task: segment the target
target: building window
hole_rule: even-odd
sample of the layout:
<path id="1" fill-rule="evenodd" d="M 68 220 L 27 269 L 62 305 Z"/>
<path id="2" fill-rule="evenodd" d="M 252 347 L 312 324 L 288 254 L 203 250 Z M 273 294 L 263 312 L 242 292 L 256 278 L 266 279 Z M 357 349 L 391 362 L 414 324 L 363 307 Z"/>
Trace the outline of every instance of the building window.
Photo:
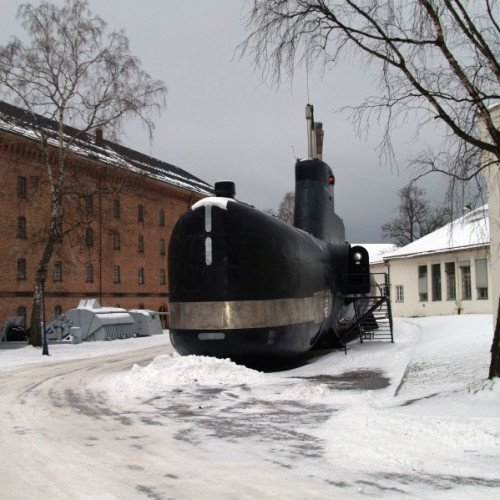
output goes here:
<path id="1" fill-rule="evenodd" d="M 88 282 L 93 282 L 93 265 L 92 263 L 88 263 L 85 268 L 85 281 Z"/>
<path id="2" fill-rule="evenodd" d="M 26 218 L 22 216 L 21 216 L 17 218 L 17 238 L 26 239 Z"/>
<path id="3" fill-rule="evenodd" d="M 87 247 L 92 247 L 93 245 L 93 238 L 94 240 L 93 233 L 93 229 L 91 228 L 86 228 L 85 238 Z"/>
<path id="4" fill-rule="evenodd" d="M 27 181 L 25 177 L 18 176 L 17 181 L 17 196 L 20 198 L 26 198 L 27 194 Z"/>
<path id="5" fill-rule="evenodd" d="M 120 267 L 121 266 L 115 265 L 113 269 L 113 283 L 120 283 Z"/>
<path id="6" fill-rule="evenodd" d="M 418 266 L 418 283 L 419 301 L 424 302 L 428 300 L 428 291 L 427 270 L 427 266 Z"/>
<path id="7" fill-rule="evenodd" d="M 472 298 L 471 275 L 470 260 L 466 260 L 462 261 L 459 261 L 459 265 L 461 276 L 461 282 L 462 300 L 469 300 Z"/>
<path id="8" fill-rule="evenodd" d="M 55 222 L 54 231 L 54 238 L 55 242 L 60 243 L 62 242 L 63 234 L 62 220 L 59 220 Z"/>
<path id="9" fill-rule="evenodd" d="M 62 311 L 62 306 L 60 305 L 56 305 L 54 308 L 54 318 L 57 319 L 60 315 L 61 317 Z"/>
<path id="10" fill-rule="evenodd" d="M 166 248 L 165 239 L 160 239 L 160 255 L 165 255 L 166 253 Z"/>
<path id="11" fill-rule="evenodd" d="M 138 284 L 144 284 L 144 268 L 139 268 L 138 275 Z"/>
<path id="12" fill-rule="evenodd" d="M 165 214 L 164 210 L 160 210 L 159 215 L 159 226 L 165 226 Z"/>
<path id="13" fill-rule="evenodd" d="M 404 289 L 403 285 L 396 285 L 395 290 L 396 288 L 396 302 L 404 302 Z"/>
<path id="14" fill-rule="evenodd" d="M 115 230 L 112 234 L 113 246 L 113 250 L 120 250 L 121 246 L 120 241 L 120 233 L 116 231 Z"/>
<path id="15" fill-rule="evenodd" d="M 24 306 L 20 306 L 17 308 L 16 315 L 16 316 L 24 318 L 22 319 L 22 323 L 23 327 L 26 323 L 26 307 Z"/>
<path id="16" fill-rule="evenodd" d="M 441 264 L 433 264 L 431 267 L 432 292 L 432 301 L 442 301 L 441 286 Z"/>
<path id="17" fill-rule="evenodd" d="M 93 195 L 91 194 L 87 194 L 85 198 L 85 208 L 86 214 L 92 214 L 93 212 Z"/>
<path id="18" fill-rule="evenodd" d="M 138 237 L 137 244 L 137 251 L 140 252 L 144 252 L 144 239 L 143 235 L 139 235 Z"/>
<path id="19" fill-rule="evenodd" d="M 456 300 L 456 279 L 455 262 L 446 262 L 445 265 L 446 282 L 447 290 L 447 300 Z"/>
<path id="20" fill-rule="evenodd" d="M 488 280 L 487 259 L 483 258 L 484 259 L 475 259 L 475 275 L 476 279 L 477 299 L 480 300 L 484 300 L 488 299 Z"/>
<path id="21" fill-rule="evenodd" d="M 113 217 L 118 218 L 120 218 L 120 202 L 118 199 L 114 199 L 112 203 L 112 209 Z"/>
<path id="22" fill-rule="evenodd" d="M 166 283 L 166 274 L 165 269 L 160 269 L 160 285 L 165 285 Z"/>
<path id="23" fill-rule="evenodd" d="M 140 222 L 144 222 L 144 206 L 142 205 L 138 205 L 138 213 L 137 211 L 138 221 Z"/>
<path id="24" fill-rule="evenodd" d="M 54 264 L 53 276 L 53 280 L 57 282 L 62 281 L 62 262 L 60 261 L 55 261 Z"/>
<path id="25" fill-rule="evenodd" d="M 17 279 L 20 280 L 25 280 L 27 279 L 26 274 L 26 260 L 27 259 L 21 258 L 17 260 Z"/>

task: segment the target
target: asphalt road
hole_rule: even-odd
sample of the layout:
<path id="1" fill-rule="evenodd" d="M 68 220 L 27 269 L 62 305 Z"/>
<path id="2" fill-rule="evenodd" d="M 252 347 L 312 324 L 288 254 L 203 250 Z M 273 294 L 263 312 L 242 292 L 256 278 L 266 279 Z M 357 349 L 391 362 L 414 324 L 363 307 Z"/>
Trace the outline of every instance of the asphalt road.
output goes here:
<path id="1" fill-rule="evenodd" d="M 156 347 L 102 357 L 43 365 L 28 365 L 0 372 L 0 438 L 1 448 L 0 479 L 0 498 L 42 498 L 127 497 L 136 485 L 130 480 L 134 473 L 134 458 L 127 440 L 120 414 L 108 408 L 99 395 L 88 387 L 89 382 L 96 381 L 102 376 L 128 369 L 135 363 L 146 363 L 157 355 L 166 353 L 171 347 Z"/>
<path id="2" fill-rule="evenodd" d="M 258 397 L 246 385 L 226 388 L 195 385 L 180 389 L 174 387 L 148 399 L 118 403 L 98 384 L 102 379 L 128 371 L 135 364 L 146 364 L 156 356 L 172 352 L 170 345 L 99 357 L 40 365 L 25 365 L 0 372 L 0 499 L 48 498 L 52 499 L 85 498 L 325 498 L 329 496 L 331 471 L 322 462 L 324 440 L 314 435 L 314 427 L 329 418 L 336 409 L 320 404 L 308 405 L 290 401 L 269 401 Z M 295 488 L 289 486 L 299 469 L 302 480 Z"/>

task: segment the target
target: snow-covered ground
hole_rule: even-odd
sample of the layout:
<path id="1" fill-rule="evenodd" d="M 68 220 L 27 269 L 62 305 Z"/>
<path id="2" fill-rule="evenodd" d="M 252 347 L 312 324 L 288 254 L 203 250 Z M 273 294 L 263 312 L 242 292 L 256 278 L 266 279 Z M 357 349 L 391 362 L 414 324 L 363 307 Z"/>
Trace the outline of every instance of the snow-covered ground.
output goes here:
<path id="1" fill-rule="evenodd" d="M 0 350 L 0 435 L 2 463 L 0 475 L 0 498 L 355 498 L 364 496 L 434 498 L 500 498 L 500 383 L 486 380 L 493 323 L 490 315 L 469 315 L 395 320 L 395 344 L 374 341 L 351 345 L 347 355 L 340 351 L 309 359 L 305 365 L 285 371 L 264 374 L 224 360 L 174 354 L 166 335 L 121 341 L 50 346 L 51 357 L 43 357 L 37 348 Z"/>

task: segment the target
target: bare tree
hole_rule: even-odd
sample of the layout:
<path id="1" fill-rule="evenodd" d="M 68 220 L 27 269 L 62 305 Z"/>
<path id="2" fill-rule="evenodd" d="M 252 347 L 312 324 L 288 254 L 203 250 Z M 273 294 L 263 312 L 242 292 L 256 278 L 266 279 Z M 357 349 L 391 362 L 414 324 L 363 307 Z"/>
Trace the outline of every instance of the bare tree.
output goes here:
<path id="1" fill-rule="evenodd" d="M 293 225 L 294 221 L 294 214 L 295 196 L 294 192 L 290 192 L 286 192 L 278 208 L 278 218 L 287 223 Z"/>
<path id="2" fill-rule="evenodd" d="M 141 67 L 140 61 L 130 53 L 128 40 L 123 31 L 106 33 L 106 24 L 101 18 L 92 14 L 85 0 L 66 0 L 61 8 L 45 1 L 38 5 L 24 4 L 19 7 L 18 16 L 26 33 L 26 43 L 15 37 L 8 43 L 0 47 L 0 98 L 16 103 L 28 114 L 20 119 L 29 121 L 36 133 L 50 189 L 50 213 L 38 269 L 46 269 L 53 254 L 56 243 L 61 243 L 67 234 L 64 230 L 66 173 L 69 156 L 76 144 L 90 133 L 103 128 L 112 138 L 117 136 L 125 119 L 134 117 L 140 119 L 151 135 L 154 129 L 151 112 L 160 110 L 164 105 L 166 89 L 162 82 L 152 79 Z M 39 285 L 35 284 L 31 323 L 30 344 L 41 345 L 40 323 L 41 293 Z M 50 126 L 48 120 L 55 122 L 57 127 Z"/>
<path id="3" fill-rule="evenodd" d="M 293 226 L 294 220 L 294 214 L 295 196 L 294 192 L 290 191 L 290 192 L 285 193 L 282 200 L 279 205 L 277 213 L 272 209 L 263 210 L 264 212 L 276 217 L 285 222 Z"/>
<path id="4" fill-rule="evenodd" d="M 421 175 L 430 172 L 439 172 L 456 180 L 466 181 L 475 179 L 482 170 L 493 165 L 498 169 L 500 158 L 500 132 L 496 126 L 491 104 L 500 100 L 500 33 L 499 4 L 494 0 L 471 1 L 459 0 L 409 0 L 401 3 L 390 0 L 254 0 L 247 16 L 248 37 L 240 47 L 242 55 L 249 55 L 262 72 L 279 82 L 285 76 L 292 77 L 298 64 L 305 63 L 310 67 L 316 62 L 328 66 L 357 57 L 379 75 L 378 93 L 351 110 L 354 123 L 362 131 L 372 119 L 384 121 L 386 130 L 380 148 L 392 159 L 391 130 L 407 120 L 416 125 L 416 133 L 425 125 L 443 124 L 443 143 L 438 152 L 420 156 Z M 500 377 L 500 329 L 496 327 L 492 349 L 492 374 Z M 462 158 L 470 158 L 469 162 L 458 161 Z"/>
<path id="5" fill-rule="evenodd" d="M 383 237 L 389 239 L 399 246 L 404 246 L 430 233 L 449 222 L 451 218 L 450 210 L 444 206 L 432 207 L 429 201 L 425 197 L 425 190 L 419 187 L 414 183 L 409 183 L 398 192 L 400 202 L 398 210 L 398 216 L 388 222 L 384 223 L 381 227 Z"/>

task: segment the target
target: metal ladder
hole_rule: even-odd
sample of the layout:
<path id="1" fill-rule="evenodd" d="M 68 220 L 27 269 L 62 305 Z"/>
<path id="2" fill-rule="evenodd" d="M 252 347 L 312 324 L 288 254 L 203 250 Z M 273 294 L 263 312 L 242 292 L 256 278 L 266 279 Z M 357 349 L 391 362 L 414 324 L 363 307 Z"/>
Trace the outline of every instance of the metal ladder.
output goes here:
<path id="1" fill-rule="evenodd" d="M 390 288 L 387 273 L 377 273 L 383 274 L 384 280 L 384 284 L 378 284 L 373 278 L 370 295 L 360 297 L 356 297 L 352 299 L 356 319 L 345 334 L 347 334 L 358 327 L 360 342 L 367 340 L 389 340 L 394 343 L 392 312 L 390 298 Z M 366 300 L 371 300 L 372 304 L 364 313 L 361 309 L 362 303 L 366 303 Z"/>

